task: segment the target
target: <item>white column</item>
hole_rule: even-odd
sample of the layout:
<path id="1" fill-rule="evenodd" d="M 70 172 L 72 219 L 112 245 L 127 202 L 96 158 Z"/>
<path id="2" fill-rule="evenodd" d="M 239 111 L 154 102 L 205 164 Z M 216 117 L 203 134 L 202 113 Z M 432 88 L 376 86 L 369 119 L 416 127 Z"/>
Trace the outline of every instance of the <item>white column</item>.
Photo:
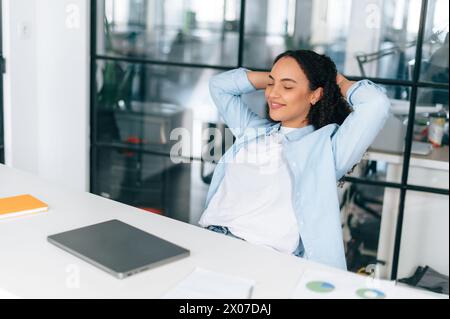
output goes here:
<path id="1" fill-rule="evenodd" d="M 5 77 L 5 134 L 6 162 L 10 166 L 36 174 L 43 178 L 77 190 L 88 190 L 89 176 L 89 67 L 89 6 L 90 0 L 3 0 L 4 8 L 4 38 L 7 73 Z"/>
<path id="2" fill-rule="evenodd" d="M 342 71 L 346 74 L 357 75 L 361 75 L 355 55 L 358 53 L 372 53 L 378 51 L 380 48 L 380 36 L 382 28 L 383 16 L 383 0 L 357 0 L 359 1 L 352 1 L 350 23 L 347 38 L 345 69 Z M 376 74 L 377 62 L 373 62 L 365 65 L 366 74 Z"/>
<path id="3" fill-rule="evenodd" d="M 37 92 L 39 112 L 39 174 L 50 180 L 61 183 L 68 187 L 80 190 L 87 190 L 89 178 L 89 40 L 89 0 L 40 0 L 37 9 Z"/>

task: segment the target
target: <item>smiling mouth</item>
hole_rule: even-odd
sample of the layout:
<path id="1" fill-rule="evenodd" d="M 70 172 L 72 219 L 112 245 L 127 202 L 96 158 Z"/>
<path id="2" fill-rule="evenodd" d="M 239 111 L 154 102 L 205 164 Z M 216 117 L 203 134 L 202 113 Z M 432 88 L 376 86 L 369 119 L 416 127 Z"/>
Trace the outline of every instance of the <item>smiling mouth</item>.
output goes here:
<path id="1" fill-rule="evenodd" d="M 269 104 L 271 109 L 276 110 L 284 107 L 287 105 L 275 103 L 271 103 Z"/>

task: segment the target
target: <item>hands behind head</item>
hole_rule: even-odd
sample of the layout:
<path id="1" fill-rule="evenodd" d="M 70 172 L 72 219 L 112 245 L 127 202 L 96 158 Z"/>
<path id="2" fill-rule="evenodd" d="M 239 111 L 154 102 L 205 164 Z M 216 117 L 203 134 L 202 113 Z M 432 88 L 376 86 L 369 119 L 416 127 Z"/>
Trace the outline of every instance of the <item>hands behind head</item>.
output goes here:
<path id="1" fill-rule="evenodd" d="M 345 98 L 347 95 L 347 93 L 350 88 L 355 82 L 354 81 L 350 81 L 341 74 L 339 72 L 336 78 L 337 85 L 340 87 L 341 93 Z"/>
<path id="2" fill-rule="evenodd" d="M 342 74 L 338 73 L 336 79 L 336 81 L 338 85 L 339 87 L 343 81 L 347 80 Z"/>

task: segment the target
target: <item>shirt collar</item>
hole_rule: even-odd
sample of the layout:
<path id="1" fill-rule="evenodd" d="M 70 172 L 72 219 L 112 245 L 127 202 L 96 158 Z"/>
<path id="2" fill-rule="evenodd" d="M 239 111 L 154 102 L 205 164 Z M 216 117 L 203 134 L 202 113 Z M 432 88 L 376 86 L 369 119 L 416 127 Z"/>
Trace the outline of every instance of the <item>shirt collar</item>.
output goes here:
<path id="1" fill-rule="evenodd" d="M 313 125 L 309 125 L 302 128 L 295 129 L 295 130 L 286 134 L 285 136 L 288 141 L 296 141 L 305 136 L 313 132 L 314 131 L 314 127 Z M 266 135 L 269 135 L 275 132 L 280 130 L 281 124 L 282 123 L 277 123 L 272 126 L 268 127 L 266 131 Z"/>

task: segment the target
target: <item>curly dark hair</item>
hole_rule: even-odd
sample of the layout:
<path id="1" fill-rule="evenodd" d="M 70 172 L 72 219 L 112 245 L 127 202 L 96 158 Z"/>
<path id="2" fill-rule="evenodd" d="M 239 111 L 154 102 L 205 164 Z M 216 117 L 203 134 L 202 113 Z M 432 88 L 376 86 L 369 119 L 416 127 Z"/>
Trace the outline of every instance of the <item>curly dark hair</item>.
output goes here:
<path id="1" fill-rule="evenodd" d="M 342 95 L 336 80 L 338 72 L 335 64 L 328 56 L 319 54 L 313 51 L 307 50 L 290 50 L 281 54 L 275 59 L 274 64 L 284 57 L 290 57 L 295 59 L 305 74 L 309 81 L 309 88 L 313 91 L 320 87 L 323 87 L 323 96 L 310 110 L 307 116 L 308 123 L 314 126 L 315 130 L 332 123 L 342 124 L 347 117 L 352 111 L 348 103 Z"/>

